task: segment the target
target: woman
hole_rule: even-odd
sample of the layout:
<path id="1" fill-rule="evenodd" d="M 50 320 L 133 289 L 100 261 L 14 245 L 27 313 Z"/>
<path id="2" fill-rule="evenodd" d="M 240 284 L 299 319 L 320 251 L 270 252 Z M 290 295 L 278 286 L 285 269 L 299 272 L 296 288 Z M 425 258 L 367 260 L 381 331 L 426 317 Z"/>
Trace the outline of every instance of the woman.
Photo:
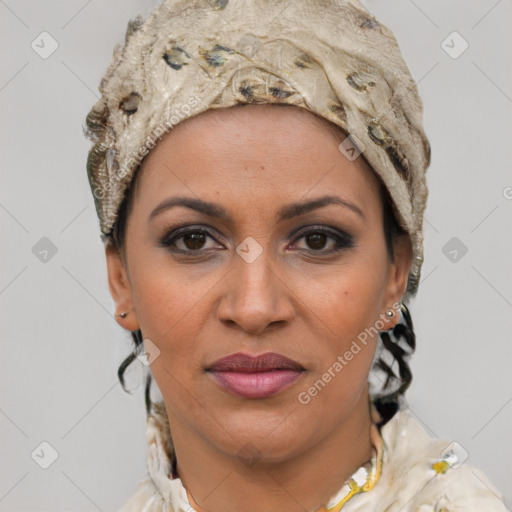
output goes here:
<path id="1" fill-rule="evenodd" d="M 146 386 L 148 473 L 122 511 L 374 511 L 506 510 L 500 495 L 483 474 L 465 462 L 467 455 L 459 444 L 431 438 L 404 408 L 402 397 L 412 378 L 407 361 L 416 344 L 408 303 L 417 291 L 423 258 L 422 222 L 427 196 L 425 172 L 430 162 L 430 146 L 422 127 L 422 102 L 392 33 L 355 0 L 281 3 L 258 0 L 188 2 L 166 1 L 145 19 L 138 17 L 129 24 L 124 45 L 116 47 L 113 61 L 100 86 L 102 97 L 87 117 L 87 134 L 95 144 L 88 158 L 88 171 L 106 251 L 109 285 L 120 326 L 132 333 L 136 350 L 120 365 L 119 378 L 136 356 L 148 364 L 164 399 L 152 404 L 149 378 Z"/>

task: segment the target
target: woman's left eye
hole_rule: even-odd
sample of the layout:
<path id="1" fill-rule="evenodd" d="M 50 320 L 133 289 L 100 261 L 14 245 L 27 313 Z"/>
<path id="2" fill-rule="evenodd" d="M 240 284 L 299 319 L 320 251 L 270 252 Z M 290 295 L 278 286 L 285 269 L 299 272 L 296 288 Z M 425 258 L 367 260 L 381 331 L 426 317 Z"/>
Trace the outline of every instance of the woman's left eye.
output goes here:
<path id="1" fill-rule="evenodd" d="M 325 254 L 333 253 L 345 249 L 353 247 L 354 243 L 353 237 L 347 233 L 332 230 L 322 226 L 317 226 L 319 227 L 310 228 L 298 236 L 297 240 L 304 239 L 308 247 L 305 249 L 311 252 L 316 252 L 321 251 Z M 331 250 L 325 250 L 326 245 L 329 245 L 329 238 L 331 241 Z"/>

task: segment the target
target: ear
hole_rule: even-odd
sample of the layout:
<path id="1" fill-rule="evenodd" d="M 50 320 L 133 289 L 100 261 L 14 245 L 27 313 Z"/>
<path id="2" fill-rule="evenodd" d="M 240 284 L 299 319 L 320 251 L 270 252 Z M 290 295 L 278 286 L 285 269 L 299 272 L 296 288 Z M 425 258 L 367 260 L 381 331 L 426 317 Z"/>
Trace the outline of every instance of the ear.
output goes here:
<path id="1" fill-rule="evenodd" d="M 400 321 L 400 316 L 398 306 L 406 290 L 407 286 L 409 272 L 412 261 L 412 246 L 410 238 L 407 234 L 400 234 L 394 242 L 394 262 L 390 266 L 390 272 L 384 298 L 384 304 L 385 310 L 392 309 L 395 314 L 391 317 L 387 317 L 384 310 L 382 317 L 385 324 L 384 330 L 388 330 L 394 327 Z"/>
<path id="2" fill-rule="evenodd" d="M 125 330 L 134 331 L 140 329 L 133 306 L 131 286 L 128 277 L 124 261 L 116 247 L 107 239 L 105 246 L 109 289 L 112 297 L 116 305 L 116 312 L 115 319 Z M 123 319 L 118 315 L 122 312 L 126 312 L 127 316 Z"/>

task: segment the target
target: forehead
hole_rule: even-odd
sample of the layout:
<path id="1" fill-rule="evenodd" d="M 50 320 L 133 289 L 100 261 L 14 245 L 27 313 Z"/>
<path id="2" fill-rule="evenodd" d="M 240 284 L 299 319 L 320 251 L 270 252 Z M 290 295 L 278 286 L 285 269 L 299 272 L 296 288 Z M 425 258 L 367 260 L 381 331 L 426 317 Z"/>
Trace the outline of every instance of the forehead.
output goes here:
<path id="1" fill-rule="evenodd" d="M 137 188 L 145 191 L 144 195 L 153 197 L 164 189 L 199 194 L 211 193 L 215 189 L 218 196 L 222 191 L 231 193 L 231 197 L 252 197 L 257 189 L 266 189 L 268 193 L 297 196 L 313 195 L 335 190 L 344 191 L 360 201 L 374 200 L 378 194 L 379 180 L 362 155 L 353 161 L 349 161 L 341 152 L 338 147 L 346 136 L 342 129 L 304 108 L 283 104 L 242 105 L 226 108 L 212 109 L 187 119 L 170 130 L 147 155 L 142 164 L 137 181 Z"/>

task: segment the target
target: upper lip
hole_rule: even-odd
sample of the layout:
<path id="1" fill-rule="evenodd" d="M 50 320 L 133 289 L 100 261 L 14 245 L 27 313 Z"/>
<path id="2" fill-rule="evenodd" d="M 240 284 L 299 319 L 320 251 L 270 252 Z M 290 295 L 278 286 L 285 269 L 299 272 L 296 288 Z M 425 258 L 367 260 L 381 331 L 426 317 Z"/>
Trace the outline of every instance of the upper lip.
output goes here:
<path id="1" fill-rule="evenodd" d="M 235 353 L 222 358 L 216 361 L 206 369 L 209 371 L 221 371 L 260 372 L 272 370 L 282 370 L 286 369 L 295 370 L 305 370 L 300 364 L 280 354 L 271 352 L 266 353 L 254 356 L 242 353 Z"/>

